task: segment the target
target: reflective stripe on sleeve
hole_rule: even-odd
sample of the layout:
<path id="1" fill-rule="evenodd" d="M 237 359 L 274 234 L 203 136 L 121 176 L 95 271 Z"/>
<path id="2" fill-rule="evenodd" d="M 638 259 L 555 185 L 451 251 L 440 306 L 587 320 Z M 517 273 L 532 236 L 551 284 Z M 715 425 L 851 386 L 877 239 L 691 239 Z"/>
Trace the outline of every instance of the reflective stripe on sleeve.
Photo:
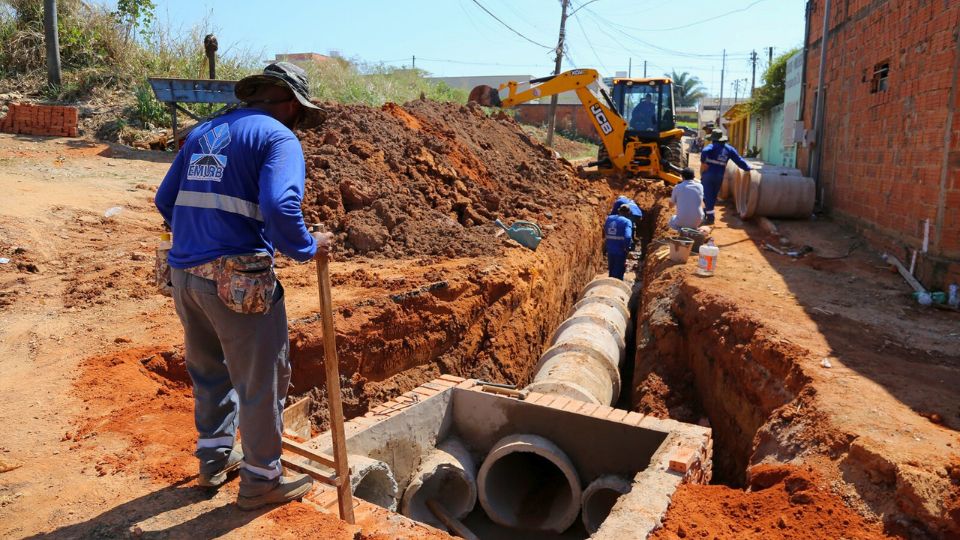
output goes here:
<path id="1" fill-rule="evenodd" d="M 255 203 L 236 197 L 216 193 L 189 191 L 181 190 L 178 194 L 175 205 L 189 207 L 214 209 L 237 214 L 262 222 L 264 221 L 259 205 Z"/>

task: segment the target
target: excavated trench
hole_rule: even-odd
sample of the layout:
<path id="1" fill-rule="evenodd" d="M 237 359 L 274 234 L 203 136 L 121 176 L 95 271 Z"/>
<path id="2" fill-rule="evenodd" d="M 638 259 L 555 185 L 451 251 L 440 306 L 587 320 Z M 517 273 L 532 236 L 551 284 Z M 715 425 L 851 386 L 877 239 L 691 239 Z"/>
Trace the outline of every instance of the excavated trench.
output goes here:
<path id="1" fill-rule="evenodd" d="M 621 405 L 644 414 L 712 427 L 713 436 L 713 483 L 739 487 L 744 485 L 755 438 L 780 407 L 797 399 L 807 381 L 791 359 L 797 357 L 796 351 L 782 343 L 756 339 L 757 325 L 754 321 L 733 320 L 736 306 L 712 298 L 705 300 L 692 294 L 693 288 L 685 282 L 690 270 L 688 266 L 675 264 L 665 257 L 647 256 L 638 278 L 643 284 L 634 312 L 633 359 L 623 375 L 631 382 L 621 396 Z M 645 223 L 647 239 L 670 235 L 667 223 L 671 214 L 667 194 L 662 191 L 654 206 L 656 210 L 651 220 Z M 649 244 L 650 252 L 657 246 Z"/>
<path id="2" fill-rule="evenodd" d="M 359 416 L 381 403 L 446 373 L 524 387 L 531 382 L 532 372 L 558 325 L 569 315 L 584 285 L 604 270 L 600 233 L 568 236 L 565 243 L 544 243 L 536 255 L 518 250 L 517 255 L 529 257 L 518 264 L 492 263 L 466 265 L 466 271 L 384 299 L 340 306 L 336 312 L 341 373 L 352 374 L 341 381 L 346 418 Z M 682 274 L 690 270 L 649 254 L 657 246 L 649 241 L 664 236 L 669 215 L 668 190 L 654 188 L 650 191 L 628 191 L 647 211 L 641 231 L 646 258 L 638 270 L 630 305 L 633 332 L 627 334 L 626 359 L 621 365 L 622 390 L 614 407 L 693 424 L 709 422 L 713 432 L 713 482 L 742 487 L 756 437 L 779 407 L 796 399 L 805 382 L 790 360 L 791 352 L 783 346 L 754 340 L 755 326 L 727 320 L 732 307 L 721 303 L 703 303 L 683 285 Z M 291 349 L 294 391 L 290 402 L 306 394 L 315 396 L 312 418 L 315 433 L 327 429 L 322 362 L 324 349 L 314 316 L 291 323 Z M 173 354 L 158 356 L 146 368 L 169 380 L 187 380 Z M 566 214 L 578 230 L 597 230 L 608 201 L 603 201 L 593 210 Z M 605 516 L 619 494 L 612 492 L 596 499 Z M 585 534 L 579 522 L 564 537 Z M 613 186 L 612 194 L 626 187 Z"/>

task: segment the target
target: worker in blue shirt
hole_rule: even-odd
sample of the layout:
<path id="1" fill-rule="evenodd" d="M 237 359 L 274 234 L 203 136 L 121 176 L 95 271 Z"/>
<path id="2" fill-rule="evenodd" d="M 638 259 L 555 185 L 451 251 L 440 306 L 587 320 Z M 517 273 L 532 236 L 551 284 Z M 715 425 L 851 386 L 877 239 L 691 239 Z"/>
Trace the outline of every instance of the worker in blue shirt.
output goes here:
<path id="1" fill-rule="evenodd" d="M 612 207 L 610 215 L 616 215 L 621 206 L 625 206 L 630 210 L 628 217 L 631 221 L 633 226 L 633 235 L 632 239 L 635 246 L 638 239 L 640 224 L 644 215 L 642 211 L 635 201 L 623 195 L 619 195 L 615 200 Z"/>
<path id="2" fill-rule="evenodd" d="M 656 107 L 653 100 L 653 94 L 647 93 L 637 104 L 632 111 L 630 121 L 630 128 L 638 131 L 655 130 L 657 124 L 656 111 Z"/>
<path id="3" fill-rule="evenodd" d="M 625 274 L 627 254 L 632 250 L 633 224 L 629 218 L 630 210 L 626 205 L 621 205 L 618 209 L 616 214 L 609 215 L 604 224 L 605 245 L 607 254 L 609 277 L 614 277 L 622 280 Z"/>
<path id="4" fill-rule="evenodd" d="M 283 407 L 290 380 L 288 333 L 283 291 L 273 272 L 273 254 L 278 250 L 301 263 L 329 251 L 333 235 L 307 232 L 301 208 L 305 177 L 305 164 L 301 146 L 291 129 L 311 104 L 305 71 L 294 65 L 283 62 L 268 65 L 261 74 L 239 80 L 234 93 L 246 106 L 196 126 L 190 133 L 156 193 L 155 204 L 173 233 L 173 244 L 168 256 L 175 307 L 184 329 L 187 369 L 193 384 L 200 487 L 219 488 L 232 472 L 239 470 L 240 484 L 237 505 L 246 510 L 302 498 L 312 487 L 312 480 L 306 475 L 283 477 L 280 461 Z M 243 434 L 241 451 L 235 448 L 238 425 Z"/>
<path id="5" fill-rule="evenodd" d="M 704 209 L 705 217 L 703 223 L 707 225 L 713 225 L 715 221 L 714 209 L 717 197 L 722 184 L 726 163 L 731 160 L 744 171 L 750 171 L 751 167 L 746 163 L 733 147 L 726 144 L 728 138 L 718 129 L 714 129 L 711 135 L 711 143 L 701 151 L 701 181 L 703 185 L 704 197 Z"/>

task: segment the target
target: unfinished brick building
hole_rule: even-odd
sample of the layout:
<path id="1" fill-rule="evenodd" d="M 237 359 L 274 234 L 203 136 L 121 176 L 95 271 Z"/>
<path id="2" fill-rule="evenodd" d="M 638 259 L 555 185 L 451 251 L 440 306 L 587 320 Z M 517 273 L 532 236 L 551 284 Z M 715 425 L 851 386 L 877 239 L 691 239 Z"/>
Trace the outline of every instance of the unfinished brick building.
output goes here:
<path id="1" fill-rule="evenodd" d="M 825 208 L 836 216 L 852 220 L 878 249 L 883 249 L 908 264 L 917 250 L 916 275 L 927 288 L 945 289 L 949 283 L 960 283 L 960 117 L 958 113 L 960 57 L 960 2 L 950 0 L 833 0 L 829 17 L 824 94 L 825 100 L 820 165 L 821 191 Z M 802 119 L 807 130 L 813 129 L 825 0 L 809 0 Z M 808 172 L 814 147 L 800 148 L 797 166 Z"/>

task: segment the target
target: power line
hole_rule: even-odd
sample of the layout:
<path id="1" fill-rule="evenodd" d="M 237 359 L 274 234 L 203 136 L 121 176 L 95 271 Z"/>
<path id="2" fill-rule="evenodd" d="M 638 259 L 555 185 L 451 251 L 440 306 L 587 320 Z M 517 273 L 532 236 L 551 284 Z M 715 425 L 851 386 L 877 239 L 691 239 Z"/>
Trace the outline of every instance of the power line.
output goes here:
<path id="1" fill-rule="evenodd" d="M 588 35 L 584 29 L 582 24 L 578 18 L 576 21 L 585 39 L 593 53 L 599 65 L 603 68 L 604 72 L 609 72 L 609 70 L 604 64 L 600 58 Z M 585 4 L 580 7 L 586 6 Z"/>
<path id="2" fill-rule="evenodd" d="M 599 21 L 604 22 L 614 30 L 628 38 L 652 49 L 657 50 L 670 55 L 688 58 L 720 58 L 722 55 L 710 54 L 703 54 L 693 53 L 668 49 L 640 39 L 617 28 L 618 25 L 598 14 L 591 9 L 586 10 Z M 602 29 L 602 25 L 598 23 L 598 27 Z M 611 36 L 606 31 L 602 31 L 609 36 Z"/>
<path id="3" fill-rule="evenodd" d="M 477 0 L 471 0 L 485 12 L 493 18 L 499 22 L 505 27 L 520 37 L 529 42 L 536 45 L 549 50 L 555 48 L 537 42 L 529 38 L 523 34 L 513 28 L 506 23 L 490 11 Z"/>
<path id="4" fill-rule="evenodd" d="M 483 62 L 476 62 L 448 59 L 430 58 L 417 56 L 417 59 L 423 61 L 444 63 L 469 65 L 492 66 L 515 67 L 543 67 L 543 64 L 512 64 Z M 381 61 L 381 63 L 388 63 L 395 62 L 397 61 Z M 410 59 L 402 59 L 402 61 L 406 61 Z"/>
<path id="5" fill-rule="evenodd" d="M 756 0 L 745 7 L 734 10 L 718 15 L 683 25 L 669 28 L 656 28 L 646 29 L 629 27 L 615 23 L 610 24 L 632 31 L 647 32 L 673 31 L 692 27 L 701 24 L 714 21 L 721 18 L 737 13 L 745 11 L 760 3 L 767 1 L 768 0 Z"/>

